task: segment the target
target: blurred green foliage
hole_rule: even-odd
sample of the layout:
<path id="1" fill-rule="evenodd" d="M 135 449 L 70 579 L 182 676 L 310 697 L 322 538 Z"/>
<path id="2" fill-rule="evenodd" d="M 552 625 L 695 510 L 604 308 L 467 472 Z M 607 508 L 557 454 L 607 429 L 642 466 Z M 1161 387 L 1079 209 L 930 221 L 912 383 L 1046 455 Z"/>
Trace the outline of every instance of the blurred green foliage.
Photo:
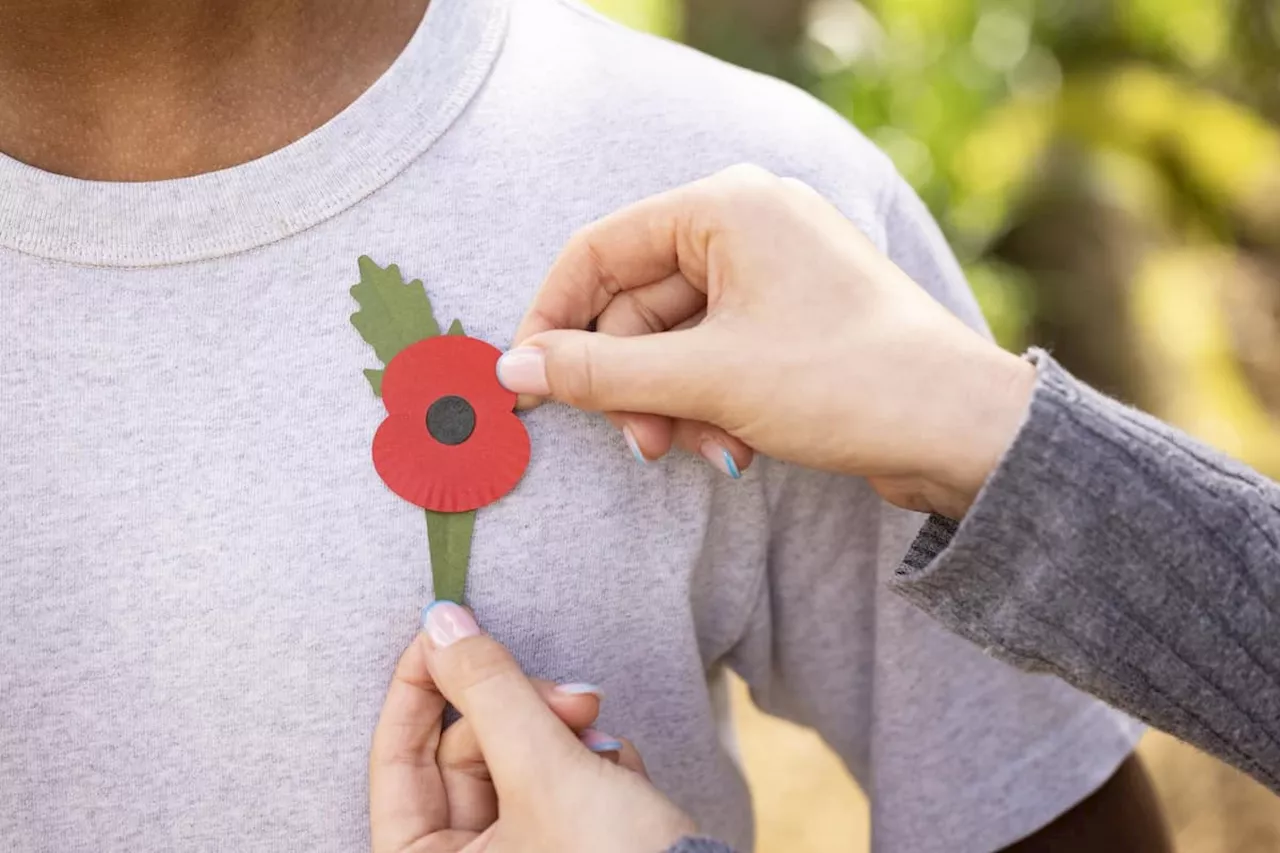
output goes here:
<path id="1" fill-rule="evenodd" d="M 631 25 L 685 40 L 731 61 L 788 78 L 838 109 L 885 150 L 934 211 L 962 261 L 998 337 L 1006 346 L 1049 345 L 1076 372 L 1104 389 L 1150 409 L 1274 474 L 1280 474 L 1280 56 L 1280 0 L 608 0 L 594 4 Z"/>
<path id="2" fill-rule="evenodd" d="M 682 32 L 682 8 L 680 0 L 591 0 L 591 5 L 601 12 L 630 27 L 662 35 L 668 38 L 679 39 Z"/>

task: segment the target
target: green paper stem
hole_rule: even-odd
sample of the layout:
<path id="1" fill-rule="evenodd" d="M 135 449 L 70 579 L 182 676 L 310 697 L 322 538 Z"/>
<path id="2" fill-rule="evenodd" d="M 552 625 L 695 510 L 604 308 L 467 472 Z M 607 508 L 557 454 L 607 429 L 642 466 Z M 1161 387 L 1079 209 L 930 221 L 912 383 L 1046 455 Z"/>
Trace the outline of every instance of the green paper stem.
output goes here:
<path id="1" fill-rule="evenodd" d="M 461 513 L 440 513 L 427 510 L 426 514 L 433 576 L 434 597 L 438 600 L 448 600 L 463 605 L 476 512 L 472 511 Z M 461 321 L 456 318 L 446 331 L 448 335 L 465 335 Z"/>
<path id="2" fill-rule="evenodd" d="M 447 600 L 460 604 L 464 603 L 466 581 L 476 512 L 472 511 L 460 513 L 442 513 L 425 510 L 433 578 L 434 599 Z"/>

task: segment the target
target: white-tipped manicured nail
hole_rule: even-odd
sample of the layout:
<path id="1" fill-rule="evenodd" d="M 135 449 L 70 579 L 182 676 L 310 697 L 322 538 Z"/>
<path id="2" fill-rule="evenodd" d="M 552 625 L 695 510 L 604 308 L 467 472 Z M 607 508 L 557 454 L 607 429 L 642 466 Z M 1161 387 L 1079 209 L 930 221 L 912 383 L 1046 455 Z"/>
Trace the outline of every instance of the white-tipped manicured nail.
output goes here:
<path id="1" fill-rule="evenodd" d="M 521 347 L 509 351 L 501 356 L 497 363 L 497 375 L 500 383 L 508 390 L 516 393 L 537 396 L 547 396 L 550 392 L 546 371 L 546 360 L 544 351 L 535 347 Z"/>
<path id="2" fill-rule="evenodd" d="M 558 685 L 553 689 L 557 692 L 569 695 L 592 695 L 603 701 L 604 695 L 604 691 L 599 686 L 587 683 L 571 683 Z"/>
<path id="3" fill-rule="evenodd" d="M 422 610 L 421 621 L 422 628 L 436 648 L 444 648 L 460 640 L 479 635 L 481 632 L 474 618 L 468 610 L 453 602 L 445 600 L 437 600 Z"/>

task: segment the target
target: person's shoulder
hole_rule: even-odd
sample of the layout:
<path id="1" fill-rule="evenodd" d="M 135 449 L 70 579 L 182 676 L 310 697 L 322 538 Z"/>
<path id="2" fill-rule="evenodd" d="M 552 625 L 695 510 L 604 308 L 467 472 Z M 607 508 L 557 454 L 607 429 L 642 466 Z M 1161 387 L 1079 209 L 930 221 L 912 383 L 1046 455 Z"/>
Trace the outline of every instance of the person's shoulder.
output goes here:
<path id="1" fill-rule="evenodd" d="M 593 138 L 613 144 L 612 150 L 641 159 L 652 168 L 664 168 L 682 181 L 737 163 L 749 162 L 810 184 L 863 220 L 899 180 L 890 160 L 842 116 L 812 96 L 787 83 L 725 63 L 683 45 L 616 24 L 577 0 L 516 0 L 505 59 L 539 78 L 526 84 L 555 99 L 554 110 L 565 121 L 589 120 Z"/>

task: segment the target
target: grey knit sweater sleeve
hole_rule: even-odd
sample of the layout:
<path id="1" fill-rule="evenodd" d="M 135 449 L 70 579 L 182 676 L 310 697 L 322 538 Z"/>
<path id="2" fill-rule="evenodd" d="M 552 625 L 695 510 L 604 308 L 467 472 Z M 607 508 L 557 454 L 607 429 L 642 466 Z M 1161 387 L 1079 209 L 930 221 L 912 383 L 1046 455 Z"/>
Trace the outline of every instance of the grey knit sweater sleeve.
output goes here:
<path id="1" fill-rule="evenodd" d="M 732 848 L 718 841 L 702 838 L 684 838 L 665 852 L 668 853 L 736 853 Z"/>
<path id="2" fill-rule="evenodd" d="M 961 524 L 932 517 L 914 544 L 893 582 L 897 591 L 956 632 L 1023 669 L 1051 673 L 1149 723 L 1218 756 L 1280 793 L 1280 486 L 1149 417 L 1121 405 L 1077 382 L 1043 352 L 1032 352 L 1040 377 L 1022 430 Z"/>

